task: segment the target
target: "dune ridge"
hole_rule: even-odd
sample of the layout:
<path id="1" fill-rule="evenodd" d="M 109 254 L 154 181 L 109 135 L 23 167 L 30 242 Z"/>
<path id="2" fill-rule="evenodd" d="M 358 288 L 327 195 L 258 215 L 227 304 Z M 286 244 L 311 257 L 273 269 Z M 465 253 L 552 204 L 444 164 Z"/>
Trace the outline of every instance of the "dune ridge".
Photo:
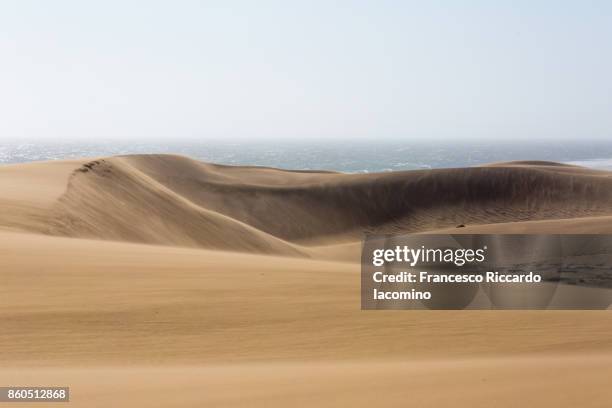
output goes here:
<path id="1" fill-rule="evenodd" d="M 367 174 L 312 173 L 296 174 L 277 169 L 235 168 L 202 166 L 187 159 L 169 156 L 134 156 L 128 160 L 161 183 L 187 197 L 195 203 L 225 214 L 285 240 L 296 242 L 325 240 L 330 237 L 348 237 L 358 240 L 363 232 L 416 232 L 465 224 L 484 224 L 533 220 L 585 217 L 611 214 L 612 179 L 608 173 L 593 173 L 589 170 L 577 167 L 553 166 L 546 162 L 530 162 L 532 167 L 510 163 L 487 167 Z"/>
<path id="2" fill-rule="evenodd" d="M 304 245 L 326 245 L 359 240 L 364 232 L 417 232 L 452 229 L 459 225 L 467 225 L 470 231 L 502 230 L 527 232 L 547 231 L 563 225 L 567 233 L 612 231 L 612 173 L 547 162 L 521 162 L 499 163 L 471 168 L 426 170 L 371 174 L 347 174 L 323 171 L 295 171 L 253 166 L 228 166 L 204 163 L 176 155 L 132 155 L 77 161 L 29 165 L 5 166 L 0 176 L 18 171 L 37 177 L 53 166 L 63 172 L 55 178 L 54 194 L 43 200 L 37 195 L 16 199 L 9 194 L 2 199 L 3 214 L 0 218 L 0 226 L 7 229 L 57 235 L 144 243 L 302 256 L 312 253 Z"/>
<path id="3" fill-rule="evenodd" d="M 151 178 L 147 174 L 133 169 L 126 161 L 119 159 L 109 160 L 101 159 L 86 163 L 74 172 L 70 179 L 67 190 L 54 207 L 50 218 L 50 230 L 53 234 L 107 239 L 111 240 L 198 247 L 265 253 L 300 254 L 299 250 L 290 244 L 234 219 L 197 205 Z"/>

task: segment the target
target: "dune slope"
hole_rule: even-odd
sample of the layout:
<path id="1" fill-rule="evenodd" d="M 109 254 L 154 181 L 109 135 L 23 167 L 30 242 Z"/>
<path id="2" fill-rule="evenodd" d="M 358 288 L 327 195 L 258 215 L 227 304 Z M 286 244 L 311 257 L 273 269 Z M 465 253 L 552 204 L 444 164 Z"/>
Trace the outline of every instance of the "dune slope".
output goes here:
<path id="1" fill-rule="evenodd" d="M 198 205 L 160 184 L 141 172 L 135 171 L 120 159 L 110 160 L 99 159 L 85 164 L 74 172 L 70 179 L 67 190 L 54 207 L 49 220 L 50 231 L 54 234 L 136 242 L 199 247 L 265 253 L 301 254 L 299 250 L 281 240 L 241 222 Z"/>
<path id="2" fill-rule="evenodd" d="M 257 167 L 224 166 L 204 163 L 174 155 L 136 155 L 76 162 L 15 166 L 6 166 L 0 172 L 0 184 L 16 172 L 42 177 L 48 167 L 62 171 L 50 185 L 54 194 L 41 194 L 46 200 L 42 206 L 40 198 L 28 197 L 18 191 L 1 199 L 0 227 L 57 235 L 254 252 L 299 255 L 312 252 L 302 248 L 303 244 L 326 244 L 358 240 L 363 232 L 416 232 L 454 228 L 458 225 L 467 225 L 470 231 L 496 231 L 541 232 L 562 230 L 566 232 L 601 232 L 612 230 L 612 173 L 546 162 L 524 162 L 498 163 L 484 167 L 370 174 L 345 174 L 330 172 L 294 171 Z"/>
<path id="3" fill-rule="evenodd" d="M 396 407 L 414 406 L 489 406 L 493 400 L 496 406 L 561 406 L 601 407 L 610 397 L 609 380 L 612 364 L 612 314 L 607 312 L 555 311 L 390 311 L 364 312 L 359 309 L 359 266 L 355 264 L 173 247 L 44 236 L 35 234 L 0 232 L 0 300 L 0 362 L 0 383 L 36 386 L 55 384 L 72 387 L 71 405 L 80 407 L 103 406 L 145 406 L 176 407 L 209 405 L 214 407 L 369 406 L 375 403 Z"/>
<path id="4" fill-rule="evenodd" d="M 133 156 L 125 159 L 132 165 L 167 187 L 200 205 L 239 220 L 278 237 L 290 241 L 312 240 L 345 235 L 357 237 L 364 231 L 423 231 L 436 228 L 453 227 L 459 224 L 484 224 L 532 220 L 574 218 L 612 214 L 612 174 L 575 167 L 541 162 L 502 163 L 486 167 L 372 174 L 353 174 L 293 172 L 276 169 L 206 165 L 184 158 L 172 156 Z"/>

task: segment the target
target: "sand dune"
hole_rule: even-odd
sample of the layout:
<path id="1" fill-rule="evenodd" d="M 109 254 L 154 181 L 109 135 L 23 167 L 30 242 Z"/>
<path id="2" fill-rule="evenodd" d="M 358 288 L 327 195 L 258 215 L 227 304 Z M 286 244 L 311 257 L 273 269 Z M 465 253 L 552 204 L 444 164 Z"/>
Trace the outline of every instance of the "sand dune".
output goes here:
<path id="1" fill-rule="evenodd" d="M 222 166 L 198 162 L 184 157 L 168 155 L 139 155 L 75 162 L 6 166 L 0 173 L 0 181 L 8 192 L 0 202 L 3 213 L 0 217 L 0 227 L 64 236 L 94 238 L 134 242 L 292 255 L 303 255 L 308 252 L 299 246 L 330 244 L 360 239 L 363 232 L 415 232 L 467 226 L 498 225 L 484 230 L 532 231 L 540 227 L 547 231 L 563 228 L 565 232 L 599 232 L 612 229 L 606 216 L 612 215 L 612 173 L 544 162 L 512 162 L 474 168 L 368 174 L 345 174 L 329 172 L 291 171 L 267 168 Z M 15 185 L 43 184 L 44 190 L 26 195 L 18 188 L 11 188 L 8 180 Z M 515 223 L 543 220 L 548 223 L 519 225 Z"/>
<path id="2" fill-rule="evenodd" d="M 120 159 L 101 159 L 84 164 L 72 174 L 66 192 L 54 207 L 49 219 L 50 232 L 54 234 L 135 242 L 188 246 L 266 253 L 300 254 L 299 250 L 285 242 L 239 221 L 197 205 L 185 197 L 162 185 L 142 172 L 136 171 Z"/>
<path id="3" fill-rule="evenodd" d="M 376 403 L 391 406 L 603 406 L 612 397 L 605 386 L 612 369 L 612 315 L 607 312 L 570 311 L 388 311 L 364 312 L 359 309 L 359 236 L 365 231 L 542 232 L 612 232 L 612 173 L 540 162 L 501 163 L 477 168 L 371 174 L 290 171 L 266 168 L 218 166 L 176 156 L 159 155 L 118 157 L 6 166 L 0 167 L 0 384 L 72 386 L 74 406 L 369 406 Z"/>
<path id="4" fill-rule="evenodd" d="M 358 237 L 365 231 L 422 231 L 465 224 L 484 224 L 531 220 L 572 218 L 611 214 L 610 201 L 612 197 L 612 174 L 592 171 L 574 166 L 553 166 L 546 162 L 521 162 L 476 168 L 401 172 L 374 174 L 303 173 L 269 169 L 230 167 L 203 165 L 181 157 L 165 156 L 139 156 L 126 159 L 140 170 L 197 204 L 237 219 L 280 238 L 292 241 L 316 241 L 337 237 Z"/>

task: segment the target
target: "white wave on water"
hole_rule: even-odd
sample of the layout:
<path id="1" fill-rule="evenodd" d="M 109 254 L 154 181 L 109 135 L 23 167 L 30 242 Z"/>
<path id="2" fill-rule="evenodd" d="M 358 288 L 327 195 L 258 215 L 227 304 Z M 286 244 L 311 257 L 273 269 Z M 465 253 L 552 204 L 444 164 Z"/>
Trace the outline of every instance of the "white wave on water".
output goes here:
<path id="1" fill-rule="evenodd" d="M 606 159 L 594 159 L 575 161 L 570 161 L 565 163 L 568 164 L 586 167 L 595 169 L 604 170 L 612 170 L 612 158 Z"/>

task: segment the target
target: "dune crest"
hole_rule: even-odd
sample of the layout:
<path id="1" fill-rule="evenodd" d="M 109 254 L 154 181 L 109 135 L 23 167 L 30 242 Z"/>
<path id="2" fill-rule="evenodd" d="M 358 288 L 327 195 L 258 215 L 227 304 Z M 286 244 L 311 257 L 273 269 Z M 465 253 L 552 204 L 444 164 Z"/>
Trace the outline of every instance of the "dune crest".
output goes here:
<path id="1" fill-rule="evenodd" d="M 359 240 L 363 232 L 415 232 L 454 227 L 461 224 L 480 225 L 541 220 L 566 220 L 611 215 L 612 182 L 611 173 L 548 162 L 514 162 L 474 168 L 446 169 L 370 174 L 347 174 L 323 172 L 295 172 L 277 169 L 203 164 L 183 157 L 163 155 L 125 157 L 133 166 L 165 186 L 201 206 L 234 218 L 284 240 L 300 243 L 334 243 L 340 240 Z"/>
<path id="2" fill-rule="evenodd" d="M 70 179 L 67 190 L 55 206 L 50 221 L 50 231 L 55 235 L 62 235 L 156 244 L 206 248 L 250 252 L 300 255 L 301 251 L 290 244 L 236 220 L 197 205 L 134 168 L 122 158 L 96 160 L 86 163 L 75 171 Z"/>
<path id="3" fill-rule="evenodd" d="M 27 194 L 15 188 L 2 198 L 1 228 L 63 236 L 92 238 L 155 244 L 301 256 L 310 252 L 303 245 L 334 244 L 359 240 L 364 232 L 417 232 L 452 229 L 459 225 L 467 225 L 460 231 L 537 232 L 539 227 L 549 231 L 564 227 L 564 233 L 612 231 L 612 173 L 547 162 L 511 162 L 471 168 L 408 171 L 372 174 L 349 174 L 321 171 L 295 171 L 253 166 L 228 166 L 204 163 L 176 155 L 131 155 L 89 160 L 6 166 L 0 170 L 0 183 L 7 185 L 14 175 L 50 178 L 44 194 Z"/>

